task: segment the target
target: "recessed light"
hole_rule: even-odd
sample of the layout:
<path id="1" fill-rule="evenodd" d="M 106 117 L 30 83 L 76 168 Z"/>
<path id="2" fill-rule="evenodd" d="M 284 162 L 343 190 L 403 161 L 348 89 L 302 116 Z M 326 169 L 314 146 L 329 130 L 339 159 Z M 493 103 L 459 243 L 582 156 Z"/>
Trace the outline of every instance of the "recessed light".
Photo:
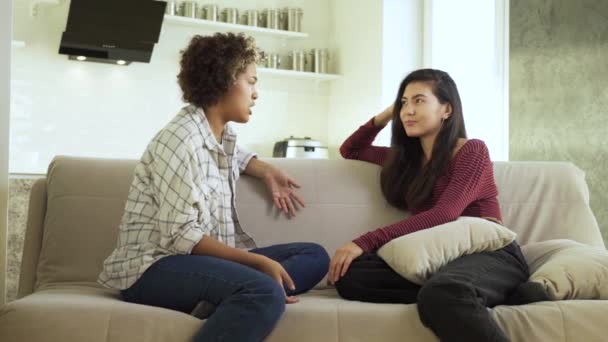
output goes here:
<path id="1" fill-rule="evenodd" d="M 118 60 L 115 62 L 119 65 L 125 65 L 127 62 L 123 60 Z"/>
<path id="2" fill-rule="evenodd" d="M 80 61 L 85 61 L 87 58 L 88 57 L 82 56 L 78 56 L 76 59 Z"/>

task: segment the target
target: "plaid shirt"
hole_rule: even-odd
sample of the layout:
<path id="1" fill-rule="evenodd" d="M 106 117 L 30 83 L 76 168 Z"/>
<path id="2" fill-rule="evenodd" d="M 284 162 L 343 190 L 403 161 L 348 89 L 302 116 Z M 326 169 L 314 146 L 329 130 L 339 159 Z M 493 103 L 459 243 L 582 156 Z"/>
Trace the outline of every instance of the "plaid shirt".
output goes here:
<path id="1" fill-rule="evenodd" d="M 251 248 L 256 244 L 241 228 L 235 206 L 235 183 L 254 155 L 237 148 L 235 132 L 226 124 L 222 138 L 222 146 L 216 141 L 203 110 L 191 105 L 183 108 L 151 141 L 136 167 L 119 230 L 117 247 L 104 262 L 98 281 L 104 286 L 117 289 L 126 289 L 135 283 L 147 268 L 162 257 L 179 254 L 190 254 L 194 247 L 206 234 L 232 247 Z"/>

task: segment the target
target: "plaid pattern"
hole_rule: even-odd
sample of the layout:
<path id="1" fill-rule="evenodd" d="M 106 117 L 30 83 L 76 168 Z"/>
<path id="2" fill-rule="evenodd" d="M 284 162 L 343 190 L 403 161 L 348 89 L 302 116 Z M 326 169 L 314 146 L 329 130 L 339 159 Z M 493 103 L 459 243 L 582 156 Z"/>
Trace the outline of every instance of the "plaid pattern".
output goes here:
<path id="1" fill-rule="evenodd" d="M 253 248 L 256 244 L 241 228 L 235 206 L 235 183 L 254 154 L 245 152 L 236 145 L 236 135 L 229 125 L 225 126 L 221 145 L 215 140 L 203 110 L 191 105 L 183 108 L 151 141 L 136 167 L 119 230 L 117 247 L 105 261 L 98 281 L 104 286 L 121 290 L 130 287 L 144 272 L 151 265 L 164 256 L 179 254 L 190 254 L 194 247 L 206 234 L 232 247 Z"/>

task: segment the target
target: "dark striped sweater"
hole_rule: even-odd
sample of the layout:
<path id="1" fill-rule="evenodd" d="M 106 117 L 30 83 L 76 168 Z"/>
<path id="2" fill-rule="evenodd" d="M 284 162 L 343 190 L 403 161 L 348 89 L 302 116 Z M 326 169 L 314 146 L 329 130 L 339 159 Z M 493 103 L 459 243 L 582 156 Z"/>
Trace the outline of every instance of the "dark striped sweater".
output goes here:
<path id="1" fill-rule="evenodd" d="M 487 218 L 501 222 L 501 215 L 497 197 L 498 193 L 493 174 L 493 167 L 487 147 L 482 140 L 472 139 L 467 141 L 451 160 L 446 173 L 437 180 L 431 197 L 422 205 L 418 208 L 408 208 L 413 213 L 410 217 L 387 226 L 378 228 L 363 235 L 353 241 L 366 252 L 374 251 L 393 239 L 414 232 L 456 220 L 459 216 L 467 216 Z M 344 158 L 360 160 L 383 165 L 389 151 L 389 147 L 373 146 L 373 141 L 382 128 L 376 127 L 372 119 L 355 131 L 342 145 L 340 151 Z"/>

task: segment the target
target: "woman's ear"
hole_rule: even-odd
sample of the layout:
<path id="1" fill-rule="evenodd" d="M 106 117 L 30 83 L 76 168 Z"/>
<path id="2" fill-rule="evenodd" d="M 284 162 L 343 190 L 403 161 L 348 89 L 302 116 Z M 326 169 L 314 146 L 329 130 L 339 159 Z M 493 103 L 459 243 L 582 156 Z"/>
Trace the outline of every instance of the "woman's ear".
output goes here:
<path id="1" fill-rule="evenodd" d="M 444 119 L 448 119 L 452 114 L 452 107 L 450 103 L 447 103 L 446 107 L 446 111 L 444 115 Z"/>

